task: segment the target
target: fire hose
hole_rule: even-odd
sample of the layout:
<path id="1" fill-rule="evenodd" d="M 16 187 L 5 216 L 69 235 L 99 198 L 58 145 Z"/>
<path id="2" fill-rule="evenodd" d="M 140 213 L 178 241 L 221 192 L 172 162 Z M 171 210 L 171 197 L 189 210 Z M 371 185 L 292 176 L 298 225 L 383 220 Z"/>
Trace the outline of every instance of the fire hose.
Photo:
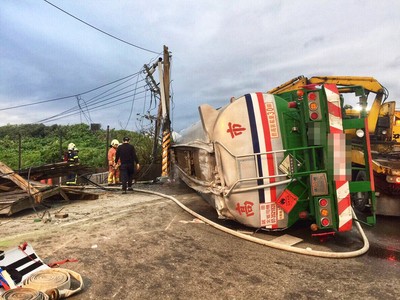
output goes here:
<path id="1" fill-rule="evenodd" d="M 48 300 L 49 296 L 42 292 L 34 289 L 28 288 L 17 288 L 9 290 L 2 294 L 1 299 L 7 300 L 16 299 L 40 300 Z"/>
<path id="2" fill-rule="evenodd" d="M 2 294 L 2 299 L 6 300 L 9 299 L 18 299 L 41 300 L 56 300 L 66 298 L 82 290 L 84 285 L 81 275 L 71 270 L 60 268 L 55 269 L 45 269 L 34 273 L 22 282 L 22 287 L 9 290 Z M 79 282 L 79 286 L 75 289 L 71 289 L 71 278 L 72 278 Z"/>
<path id="3" fill-rule="evenodd" d="M 313 250 L 309 248 L 306 249 L 287 245 L 278 243 L 273 241 L 269 241 L 247 235 L 225 227 L 210 220 L 195 212 L 187 207 L 174 197 L 160 193 L 152 191 L 138 189 L 134 189 L 134 191 L 158 195 L 165 198 L 172 200 L 174 202 L 184 210 L 202 221 L 207 224 L 224 232 L 235 236 L 258 244 L 277 249 L 300 254 L 311 256 L 321 257 L 328 258 L 349 258 L 359 256 L 366 253 L 369 248 L 369 242 L 359 222 L 355 222 L 357 228 L 363 240 L 364 244 L 362 248 L 357 250 L 345 252 L 334 252 Z M 357 217 L 352 209 L 352 214 L 353 218 L 357 221 Z"/>

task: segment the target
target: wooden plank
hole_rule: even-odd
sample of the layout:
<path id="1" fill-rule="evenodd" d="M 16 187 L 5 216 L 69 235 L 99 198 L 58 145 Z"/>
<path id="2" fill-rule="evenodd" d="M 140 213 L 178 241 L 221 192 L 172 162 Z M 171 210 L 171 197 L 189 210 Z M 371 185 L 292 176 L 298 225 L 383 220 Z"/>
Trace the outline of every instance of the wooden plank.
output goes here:
<path id="1" fill-rule="evenodd" d="M 69 201 L 70 201 L 70 200 L 68 196 L 63 190 L 64 189 L 60 189 L 60 194 L 63 198 L 64 200 Z"/>
<path id="2" fill-rule="evenodd" d="M 11 190 L 15 188 L 7 185 L 0 185 L 0 191 L 6 191 L 6 192 Z"/>
<path id="3" fill-rule="evenodd" d="M 12 191 L 8 192 L 0 193 L 0 215 L 5 215 L 9 216 L 15 213 L 29 208 L 35 207 L 38 205 L 29 196 L 25 191 L 19 189 Z"/>
<path id="4" fill-rule="evenodd" d="M 26 180 L 6 165 L 4 163 L 0 162 L 0 172 L 3 174 L 2 177 L 10 180 L 13 182 L 23 190 L 25 191 L 34 198 L 36 203 L 40 203 L 42 199 L 42 195 L 39 190 L 38 190 L 34 187 Z"/>
<path id="5" fill-rule="evenodd" d="M 21 190 L 9 191 L 11 192 L 0 193 L 0 215 L 8 215 L 8 216 L 26 209 L 30 209 L 39 205 L 39 203 L 34 202 L 26 192 Z M 70 188 L 62 188 L 57 186 L 47 190 L 42 191 L 43 198 L 42 200 L 53 197 L 57 195 L 68 201 L 73 200 L 94 200 L 98 199 L 99 195 L 97 194 L 84 191 L 82 188 L 78 189 Z"/>
<path id="6" fill-rule="evenodd" d="M 29 195 L 25 191 L 19 190 L 3 193 L 0 194 L 0 215 L 4 214 L 9 216 L 13 214 L 21 211 L 27 209 L 36 207 L 40 204 L 33 201 Z M 61 189 L 59 187 L 55 187 L 44 191 L 42 200 L 53 196 L 59 194 Z"/>
<path id="7" fill-rule="evenodd" d="M 15 213 L 19 212 L 26 209 L 32 208 L 37 206 L 38 204 L 34 202 L 31 198 L 24 193 L 24 194 L 25 195 L 20 198 L 15 199 L 11 202 L 7 204 L 5 203 L 1 203 L 0 206 L 0 214 L 10 216 Z"/>
<path id="8" fill-rule="evenodd" d="M 28 196 L 27 195 L 26 192 L 25 192 L 21 190 L 18 190 L 9 192 L 1 193 L 0 196 L 1 194 L 0 200 L 0 204 L 5 204 L 14 202 L 17 199 Z"/>
<path id="9" fill-rule="evenodd" d="M 64 176 L 69 173 L 86 174 L 91 173 L 91 169 L 86 166 L 78 164 L 71 164 L 67 162 L 59 162 L 57 163 L 49 164 L 33 167 L 26 169 L 18 171 L 19 175 L 23 177 L 28 178 L 29 173 L 30 179 L 37 180 L 45 179 L 50 178 L 55 178 Z"/>
<path id="10" fill-rule="evenodd" d="M 67 187 L 59 186 L 55 186 L 43 184 L 39 182 L 26 180 L 3 163 L 0 161 L 0 172 L 1 176 L 0 189 L 0 215 L 5 214 L 9 216 L 20 211 L 38 206 L 42 200 L 60 195 L 64 199 L 68 201 L 71 199 L 83 199 L 87 200 L 92 199 L 98 199 L 99 194 L 90 193 L 86 192 L 84 186 L 65 186 Z"/>

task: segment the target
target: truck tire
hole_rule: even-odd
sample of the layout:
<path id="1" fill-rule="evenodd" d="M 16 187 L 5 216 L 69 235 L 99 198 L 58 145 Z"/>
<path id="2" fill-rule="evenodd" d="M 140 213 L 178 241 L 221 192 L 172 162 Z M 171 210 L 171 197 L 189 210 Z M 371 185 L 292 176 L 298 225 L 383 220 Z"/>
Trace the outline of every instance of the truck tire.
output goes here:
<path id="1" fill-rule="evenodd" d="M 360 212 L 364 212 L 366 209 L 369 202 L 369 193 L 367 192 L 357 192 L 351 194 L 351 199 L 352 205 L 354 209 Z M 365 171 L 359 171 L 356 176 L 355 181 L 368 181 L 367 176 Z"/>

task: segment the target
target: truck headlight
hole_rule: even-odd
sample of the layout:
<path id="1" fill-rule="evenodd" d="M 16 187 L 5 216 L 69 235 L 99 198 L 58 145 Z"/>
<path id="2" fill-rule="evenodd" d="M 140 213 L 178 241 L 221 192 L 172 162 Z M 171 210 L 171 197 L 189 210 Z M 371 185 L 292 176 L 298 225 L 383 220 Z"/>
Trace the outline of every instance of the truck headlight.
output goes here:
<path id="1" fill-rule="evenodd" d="M 356 135 L 360 138 L 364 137 L 364 130 L 360 129 L 357 129 L 356 131 Z"/>
<path id="2" fill-rule="evenodd" d="M 386 175 L 386 181 L 389 183 L 393 183 L 400 184 L 400 177 L 398 176 L 392 176 L 388 175 L 387 177 Z"/>

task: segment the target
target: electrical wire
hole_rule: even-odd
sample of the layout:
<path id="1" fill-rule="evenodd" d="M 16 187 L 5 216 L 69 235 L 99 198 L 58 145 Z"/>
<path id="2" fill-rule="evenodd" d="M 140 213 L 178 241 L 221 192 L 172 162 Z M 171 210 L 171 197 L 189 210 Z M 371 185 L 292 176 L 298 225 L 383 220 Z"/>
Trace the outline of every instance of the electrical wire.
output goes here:
<path id="1" fill-rule="evenodd" d="M 92 122 L 90 115 L 90 112 L 96 111 L 113 107 L 131 102 L 131 110 L 125 126 L 126 129 L 133 112 L 133 103 L 140 100 L 144 99 L 143 106 L 146 107 L 146 94 L 149 90 L 145 78 L 143 78 L 143 74 L 144 66 L 139 71 L 124 77 L 91 89 L 84 92 L 67 96 L 44 100 L 26 104 L 0 109 L 0 111 L 10 109 L 23 107 L 50 102 L 59 100 L 63 100 L 71 98 L 76 98 L 78 104 L 57 114 L 40 120 L 33 123 L 46 123 L 80 114 L 81 121 L 82 123 L 82 113 L 88 122 Z M 103 91 L 102 91 L 86 100 L 81 97 L 83 96 L 109 86 L 112 86 Z M 150 60 L 150 63 L 158 59 L 156 56 Z M 134 100 L 126 101 L 123 100 L 133 97 Z M 134 84 L 130 81 L 135 79 L 137 80 Z M 144 94 L 144 97 L 137 97 L 141 94 Z M 84 104 L 84 108 L 81 104 L 81 100 Z M 145 84 L 138 84 L 143 82 Z M 152 105 L 151 101 L 149 106 Z M 136 86 L 133 89 L 132 86 Z"/>
<path id="2" fill-rule="evenodd" d="M 93 102 L 88 105 L 88 109 L 89 107 L 92 111 L 95 108 L 102 108 L 104 109 L 111 106 L 106 106 L 104 105 L 111 104 L 117 105 L 118 104 L 116 103 L 129 97 L 131 97 L 135 94 L 141 94 L 145 92 L 144 90 L 137 92 L 135 88 L 131 90 L 127 91 L 111 97 L 102 100 L 97 102 Z M 60 119 L 80 113 L 80 110 L 78 106 L 74 106 L 74 107 L 52 116 L 38 121 L 35 123 L 38 123 L 49 122 L 53 120 Z M 130 94 L 121 98 L 117 98 L 126 94 L 134 92 L 134 94 Z"/>
<path id="3" fill-rule="evenodd" d="M 102 85 L 98 87 L 91 89 L 87 91 L 71 95 L 55 98 L 45 100 L 41 100 L 36 102 L 25 104 L 18 105 L 4 108 L 0 108 L 0 111 L 3 111 L 12 109 L 25 107 L 40 104 L 56 101 L 63 100 L 70 98 L 74 98 L 80 95 L 84 95 L 102 88 L 109 85 L 113 84 L 119 81 L 124 80 L 130 77 L 137 75 L 140 71 L 138 72 L 113 81 Z"/>
<path id="4" fill-rule="evenodd" d="M 77 17 L 57 6 L 46 0 L 42 0 L 45 2 L 54 7 L 73 18 L 94 29 L 102 33 L 119 41 L 134 47 L 142 50 L 145 51 L 159 55 L 162 53 L 160 52 L 158 52 L 147 49 L 131 43 L 124 40 L 106 32 L 88 23 Z"/>
<path id="5" fill-rule="evenodd" d="M 95 96 L 88 100 L 89 103 L 95 100 L 95 99 L 100 97 L 101 96 L 102 96 L 108 92 L 124 84 L 125 83 L 126 83 L 132 79 L 133 78 L 130 78 L 125 81 L 105 91 L 96 96 Z M 116 92 L 120 91 L 127 88 L 128 87 L 134 84 L 131 84 L 127 86 L 115 91 Z M 107 95 L 106 96 L 113 94 L 111 93 Z"/>
<path id="6" fill-rule="evenodd" d="M 95 96 L 88 101 L 88 104 L 95 102 L 96 98 L 99 100 L 103 99 L 104 100 L 101 101 L 106 101 L 115 97 L 116 96 L 113 96 L 112 95 L 116 94 L 116 93 L 128 88 L 134 85 L 136 85 L 134 89 L 127 91 L 117 95 L 117 96 L 125 94 L 132 91 L 136 91 L 140 89 L 145 87 L 145 85 L 144 85 L 137 87 L 137 83 L 140 82 L 144 81 L 142 80 L 135 82 L 124 87 L 107 94 L 102 96 L 103 97 L 98 97 L 101 95 Z M 110 96 L 112 97 L 108 98 L 104 99 L 104 98 Z M 104 94 L 103 92 L 102 94 Z"/>
<path id="7" fill-rule="evenodd" d="M 81 117 L 83 113 L 83 115 L 88 123 L 90 123 L 92 122 L 90 117 L 90 113 L 86 104 L 84 100 L 84 99 L 79 96 L 75 98 L 77 98 L 77 102 L 79 109 L 80 117 Z M 85 105 L 85 107 L 87 111 L 87 115 L 86 113 L 81 105 L 81 100 Z M 81 122 L 82 124 L 82 120 L 81 118 Z"/>
<path id="8" fill-rule="evenodd" d="M 100 104 L 97 106 L 92 107 L 91 110 L 92 112 L 106 109 L 111 107 L 115 107 L 115 106 L 124 104 L 129 103 L 133 100 L 131 100 L 132 94 L 128 96 L 124 97 L 106 105 L 102 104 Z M 75 111 L 68 114 L 61 115 L 48 118 L 44 120 L 39 121 L 36 123 L 46 123 L 72 116 L 79 114 L 79 111 Z M 129 100 L 122 102 L 119 101 L 126 99 L 129 98 Z M 144 96 L 140 98 L 135 99 L 140 100 L 145 98 Z M 115 103 L 115 102 L 119 102 L 120 103 Z"/>
<path id="9" fill-rule="evenodd" d="M 134 94 L 131 105 L 131 107 L 127 122 L 126 123 L 124 129 L 126 130 L 132 115 L 135 99 L 136 94 Z M 137 88 L 137 86 L 139 77 L 138 75 L 135 87 L 136 90 Z"/>
<path id="10" fill-rule="evenodd" d="M 128 85 L 113 92 L 109 92 L 118 87 L 124 84 L 135 78 L 135 77 L 131 76 L 129 78 L 125 77 L 121 80 L 125 80 L 123 82 L 116 85 L 102 92 L 98 95 L 96 95 L 91 98 L 86 102 L 87 108 L 91 108 L 94 104 L 95 105 L 99 103 L 103 103 L 116 98 L 117 97 L 131 92 L 135 92 L 139 89 L 145 87 L 143 85 L 135 89 L 132 89 L 122 93 L 112 96 L 114 94 L 127 88 L 134 83 Z M 70 112 L 79 112 L 80 110 L 79 106 L 76 105 L 55 115 L 37 121 L 37 123 L 46 122 L 50 121 L 53 119 L 61 119 L 58 117 L 62 116 L 66 117 L 67 116 L 71 116 Z M 140 73 L 140 71 L 132 75 L 136 75 L 137 78 Z M 102 100 L 95 102 L 96 98 L 98 98 L 97 100 Z M 80 94 L 76 96 L 82 96 Z M 108 98 L 103 99 L 107 96 Z M 109 93 L 105 95 L 108 91 Z M 103 96 L 99 98 L 100 95 Z M 117 100 L 112 100 L 115 101 Z"/>
<path id="11" fill-rule="evenodd" d="M 141 82 L 146 81 L 143 79 L 139 80 L 139 78 L 142 74 L 143 68 L 142 69 L 128 77 L 129 76 L 125 77 L 119 81 L 122 81 L 106 90 L 90 98 L 86 103 L 86 108 L 88 112 L 94 108 L 104 109 L 111 106 L 107 105 L 112 101 L 114 105 L 117 105 L 117 101 L 118 102 L 134 95 L 144 93 L 142 92 L 136 92 L 141 89 L 143 90 L 147 86 L 145 85 L 136 86 Z M 62 112 L 57 114 L 40 120 L 35 123 L 45 123 L 56 120 L 72 116 L 78 114 L 82 113 L 82 111 L 78 104 Z M 118 94 L 117 93 L 126 89 L 135 84 L 135 88 Z M 136 78 L 136 83 L 128 83 L 135 78 Z M 124 98 L 119 96 L 130 94 Z M 113 83 L 117 83 L 118 81 L 114 81 Z M 98 105 L 102 102 L 102 106 Z M 118 90 L 117 87 L 121 87 Z"/>
<path id="12" fill-rule="evenodd" d="M 146 95 L 148 91 L 143 88 L 146 86 L 141 86 L 134 89 L 105 98 L 100 101 L 94 102 L 89 103 L 87 100 L 86 106 L 87 110 L 92 112 L 106 109 L 131 102 L 132 104 L 132 100 L 126 101 L 122 101 L 129 98 L 134 97 L 134 102 L 136 102 L 146 98 Z M 56 115 L 37 121 L 37 123 L 46 123 L 57 120 L 73 116 L 81 113 L 80 107 L 76 106 L 71 108 Z M 141 94 L 145 94 L 142 98 L 137 96 Z M 145 101 L 142 105 L 146 105 Z"/>
<path id="13" fill-rule="evenodd" d="M 130 112 L 126 124 L 121 127 L 126 129 L 132 117 L 134 105 L 134 103 L 143 100 L 143 112 L 148 105 L 147 109 L 149 116 L 152 109 L 152 105 L 156 106 L 157 95 L 154 95 L 154 104 L 151 97 L 150 103 L 147 103 L 146 96 L 150 90 L 145 78 L 143 78 L 143 68 L 137 72 L 119 79 L 81 93 L 68 96 L 45 100 L 25 105 L 20 105 L 17 107 L 22 107 L 37 104 L 75 97 L 77 104 L 57 114 L 37 121 L 34 123 L 47 123 L 79 114 L 82 122 L 82 114 L 86 121 L 92 124 L 91 112 L 107 109 L 118 105 L 122 105 L 127 103 L 131 103 Z M 109 87 L 105 91 L 101 91 L 91 97 L 86 101 L 81 95 L 87 95 L 105 87 Z M 142 129 L 146 126 L 142 123 L 146 116 L 142 116 L 142 121 L 135 126 Z M 151 124 L 153 124 L 151 118 L 147 118 Z M 134 83 L 130 81 L 133 80 L 136 79 Z M 131 100 L 124 101 L 129 98 Z M 10 107 L 5 109 L 12 109 Z"/>

